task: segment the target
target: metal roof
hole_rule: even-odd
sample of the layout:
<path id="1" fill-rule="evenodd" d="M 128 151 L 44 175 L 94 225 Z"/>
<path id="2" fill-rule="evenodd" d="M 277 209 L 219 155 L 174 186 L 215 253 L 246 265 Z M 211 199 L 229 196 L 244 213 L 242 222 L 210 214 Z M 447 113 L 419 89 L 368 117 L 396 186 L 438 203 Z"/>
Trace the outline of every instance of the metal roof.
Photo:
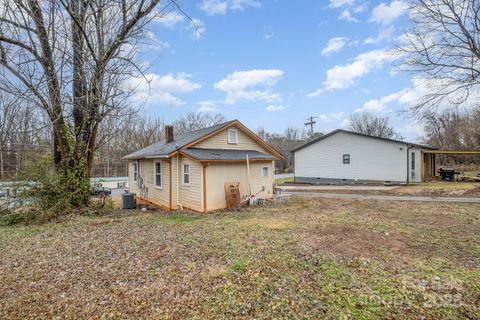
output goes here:
<path id="1" fill-rule="evenodd" d="M 321 136 L 317 138 L 302 144 L 293 149 L 292 152 L 295 152 L 308 146 L 333 135 L 341 132 L 370 138 L 381 140 L 389 142 L 399 143 L 410 146 L 426 149 L 434 150 L 437 148 L 433 148 L 429 146 L 398 140 L 380 137 L 359 133 L 341 129 L 337 129 L 327 134 Z"/>
<path id="2" fill-rule="evenodd" d="M 249 160 L 277 160 L 273 155 L 265 154 L 255 150 L 243 150 L 221 149 L 211 149 L 191 148 L 187 148 L 180 151 L 188 156 L 189 156 L 201 161 L 209 161 L 207 160 L 216 161 L 246 161 L 246 157 L 248 154 Z"/>
<path id="3" fill-rule="evenodd" d="M 226 122 L 220 124 L 186 133 L 175 138 L 172 142 L 165 144 L 164 141 L 160 141 L 128 155 L 122 158 L 127 160 L 154 157 L 167 157 L 173 152 L 215 131 L 221 128 L 226 126 L 231 123 L 237 120 L 233 120 Z"/>

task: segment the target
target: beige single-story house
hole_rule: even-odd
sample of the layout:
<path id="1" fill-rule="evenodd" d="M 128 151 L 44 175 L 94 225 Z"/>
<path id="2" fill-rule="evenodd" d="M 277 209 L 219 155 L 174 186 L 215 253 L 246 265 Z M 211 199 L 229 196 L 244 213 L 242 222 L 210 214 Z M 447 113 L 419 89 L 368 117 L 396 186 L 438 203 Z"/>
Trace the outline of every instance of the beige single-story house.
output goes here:
<path id="1" fill-rule="evenodd" d="M 128 179 L 131 192 L 136 193 L 138 199 L 169 210 L 176 209 L 187 209 L 203 212 L 226 208 L 226 202 L 225 183 L 238 182 L 241 197 L 254 194 L 259 198 L 268 199 L 273 197 L 274 169 L 274 161 L 282 158 L 281 154 L 245 126 L 238 119 L 227 122 L 174 137 L 172 126 L 165 126 L 165 141 L 158 142 L 124 157 L 128 162 Z"/>

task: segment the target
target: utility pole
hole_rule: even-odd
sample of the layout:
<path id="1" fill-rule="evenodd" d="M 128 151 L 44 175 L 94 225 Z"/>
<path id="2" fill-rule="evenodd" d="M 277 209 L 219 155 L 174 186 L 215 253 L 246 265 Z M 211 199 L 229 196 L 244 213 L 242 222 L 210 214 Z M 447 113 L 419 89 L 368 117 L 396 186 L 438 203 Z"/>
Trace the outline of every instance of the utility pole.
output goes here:
<path id="1" fill-rule="evenodd" d="M 312 135 L 314 131 L 313 128 L 313 127 L 316 123 L 317 122 L 313 120 L 317 118 L 318 117 L 309 116 L 311 117 L 307 118 L 307 122 L 303 123 L 306 125 L 304 126 L 310 126 L 309 134 Z"/>

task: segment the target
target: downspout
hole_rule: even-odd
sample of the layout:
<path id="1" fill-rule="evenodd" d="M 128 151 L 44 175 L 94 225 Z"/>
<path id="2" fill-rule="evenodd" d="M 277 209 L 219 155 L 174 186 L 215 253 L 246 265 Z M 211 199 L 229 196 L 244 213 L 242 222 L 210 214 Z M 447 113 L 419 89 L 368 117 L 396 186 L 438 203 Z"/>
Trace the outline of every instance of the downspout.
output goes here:
<path id="1" fill-rule="evenodd" d="M 414 147 L 411 145 L 407 145 L 407 170 L 406 185 L 409 185 L 409 168 L 410 170 L 409 162 L 409 158 L 410 150 Z"/>
<path id="2" fill-rule="evenodd" d="M 246 159 L 247 175 L 248 185 L 249 191 L 249 195 L 252 195 L 251 186 L 250 178 L 250 174 L 249 157 L 247 152 Z"/>
<path id="3" fill-rule="evenodd" d="M 179 167 L 179 156 L 177 152 L 176 159 L 177 164 L 176 181 L 176 191 L 177 209 L 178 209 L 180 205 L 179 200 Z"/>

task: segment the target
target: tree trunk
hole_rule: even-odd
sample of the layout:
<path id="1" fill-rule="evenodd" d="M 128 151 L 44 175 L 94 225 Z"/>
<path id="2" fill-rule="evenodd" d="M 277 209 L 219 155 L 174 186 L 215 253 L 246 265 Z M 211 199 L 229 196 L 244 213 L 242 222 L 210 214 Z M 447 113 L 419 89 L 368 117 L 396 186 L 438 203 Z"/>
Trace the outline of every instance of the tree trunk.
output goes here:
<path id="1" fill-rule="evenodd" d="M 0 179 L 4 179 L 4 165 L 3 150 L 3 146 L 0 146 Z"/>

